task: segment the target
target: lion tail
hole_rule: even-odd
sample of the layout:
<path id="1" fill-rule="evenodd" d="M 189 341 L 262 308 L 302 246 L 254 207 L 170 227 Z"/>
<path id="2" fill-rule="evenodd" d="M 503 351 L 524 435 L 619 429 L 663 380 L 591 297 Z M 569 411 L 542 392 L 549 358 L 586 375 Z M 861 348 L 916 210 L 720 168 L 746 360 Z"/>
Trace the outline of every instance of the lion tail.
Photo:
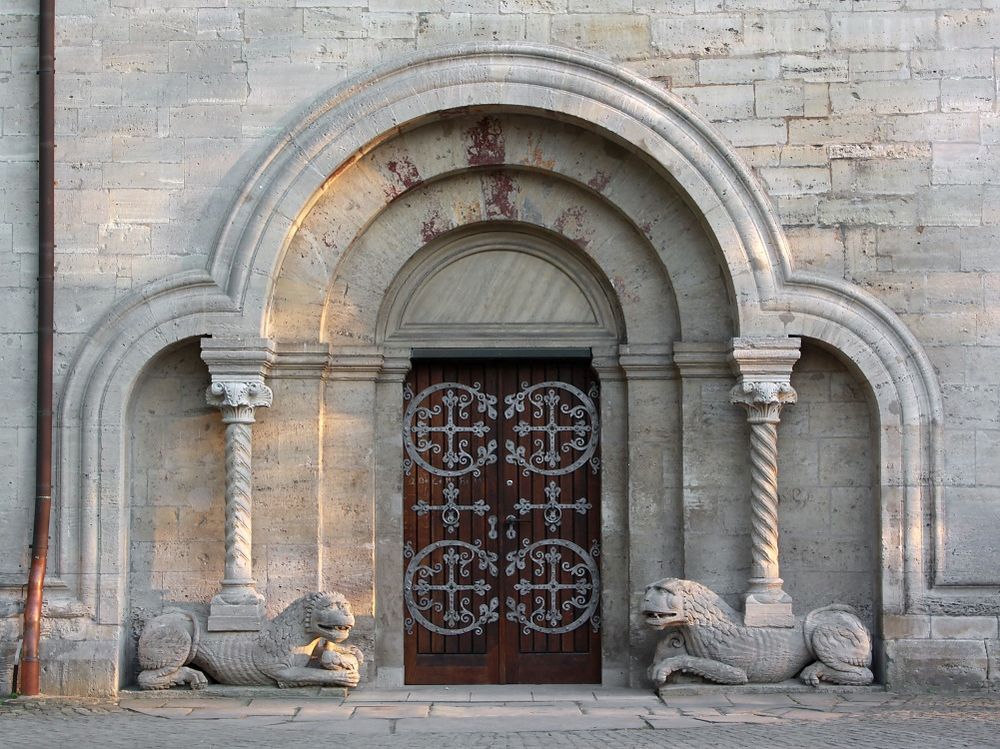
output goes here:
<path id="1" fill-rule="evenodd" d="M 872 659 L 872 643 L 870 634 L 854 608 L 846 605 L 836 604 L 812 610 L 805 618 L 803 625 L 803 634 L 807 645 L 819 660 L 833 668 L 843 670 L 847 667 L 869 667 Z"/>

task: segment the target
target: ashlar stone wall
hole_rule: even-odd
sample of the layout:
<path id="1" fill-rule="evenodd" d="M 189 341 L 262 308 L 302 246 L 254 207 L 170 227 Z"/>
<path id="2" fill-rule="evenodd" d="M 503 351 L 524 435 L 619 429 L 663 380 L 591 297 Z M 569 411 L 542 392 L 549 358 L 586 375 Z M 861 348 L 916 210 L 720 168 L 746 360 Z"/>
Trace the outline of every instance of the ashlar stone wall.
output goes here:
<path id="1" fill-rule="evenodd" d="M 457 41 L 524 40 L 567 46 L 621 63 L 679 95 L 725 135 L 763 183 L 785 228 L 796 267 L 863 286 L 901 317 L 929 353 L 944 392 L 944 440 L 949 582 L 980 586 L 999 585 L 1000 469 L 1000 119 L 1000 5 L 994 0 L 391 0 L 195 0 L 150 5 L 133 0 L 58 0 L 56 393 L 88 331 L 124 296 L 170 273 L 204 267 L 221 219 L 249 170 L 281 130 L 318 92 L 413 50 Z M 0 572 L 0 611 L 13 632 L 26 568 L 33 488 L 34 332 L 36 224 L 36 2 L 7 0 L 0 7 L 0 356 L 5 375 L 0 432 Z M 996 654 L 997 609 L 949 607 L 894 620 L 893 635 L 919 650 L 934 636 L 972 664 L 970 682 L 986 680 L 988 653 Z M 833 433 L 811 431 L 819 401 L 786 409 L 784 434 L 804 430 L 782 456 L 818 445 L 820 473 Z M 796 507 L 795 472 L 783 456 L 785 507 Z M 851 487 L 832 474 L 824 486 L 850 504 Z M 845 402 L 830 410 L 862 423 L 861 412 Z M 66 565 L 57 546 L 51 571 Z"/>

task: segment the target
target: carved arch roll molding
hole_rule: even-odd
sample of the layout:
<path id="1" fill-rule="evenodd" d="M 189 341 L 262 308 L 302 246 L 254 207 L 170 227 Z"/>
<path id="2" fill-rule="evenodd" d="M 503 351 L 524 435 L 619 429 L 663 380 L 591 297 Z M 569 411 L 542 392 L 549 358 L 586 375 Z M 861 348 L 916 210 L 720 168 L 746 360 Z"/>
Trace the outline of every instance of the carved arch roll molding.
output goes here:
<path id="1" fill-rule="evenodd" d="M 849 284 L 793 271 L 786 243 L 764 194 L 728 144 L 672 94 L 616 65 L 568 50 L 528 44 L 497 43 L 431 50 L 369 73 L 320 97 L 259 162 L 220 228 L 213 253 L 204 270 L 192 270 L 156 281 L 122 300 L 93 330 L 74 356 L 59 402 L 60 465 L 57 478 L 64 504 L 54 571 L 99 623 L 115 628 L 122 620 L 123 436 L 124 416 L 132 389 L 147 362 L 167 346 L 185 338 L 206 335 L 255 338 L 267 332 L 277 279 L 302 216 L 313 206 L 330 176 L 340 173 L 390 135 L 445 111 L 466 107 L 527 112 L 597 133 L 633 153 L 696 210 L 712 237 L 733 303 L 734 335 L 801 336 L 817 340 L 853 362 L 872 390 L 879 417 L 883 611 L 897 613 L 943 602 L 970 603 L 988 598 L 943 586 L 958 582 L 946 569 L 940 477 L 941 400 L 934 373 L 919 343 L 886 306 Z M 587 188 L 595 199 L 608 200 L 600 185 Z M 679 296 L 680 314 L 692 300 Z M 929 533 L 922 527 L 929 516 L 935 523 Z"/>

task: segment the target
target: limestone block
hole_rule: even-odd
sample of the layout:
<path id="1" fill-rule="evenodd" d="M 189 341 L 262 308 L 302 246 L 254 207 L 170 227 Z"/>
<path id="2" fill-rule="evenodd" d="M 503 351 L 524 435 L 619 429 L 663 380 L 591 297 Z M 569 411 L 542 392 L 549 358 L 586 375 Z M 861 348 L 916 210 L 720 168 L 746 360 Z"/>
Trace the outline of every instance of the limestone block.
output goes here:
<path id="1" fill-rule="evenodd" d="M 243 38 L 241 14 L 239 8 L 220 8 L 202 7 L 197 9 L 196 26 L 196 38 L 203 39 L 238 40 Z"/>
<path id="2" fill-rule="evenodd" d="M 925 113 L 925 114 L 891 117 L 886 120 L 884 130 L 886 138 L 891 141 L 975 142 L 979 141 L 979 127 L 975 119 L 966 115 L 953 114 Z"/>
<path id="3" fill-rule="evenodd" d="M 1000 685 L 1000 640 L 995 639 L 986 641 L 986 646 L 988 661 L 988 680 L 990 688 L 995 688 Z"/>
<path id="4" fill-rule="evenodd" d="M 169 71 L 174 72 L 204 73 L 217 72 L 228 73 L 234 71 L 234 66 L 242 60 L 240 43 L 232 41 L 172 41 L 168 43 Z"/>
<path id="5" fill-rule="evenodd" d="M 993 57 L 991 51 L 984 49 L 960 50 L 942 50 L 926 49 L 924 50 L 914 50 L 910 55 L 910 65 L 913 76 L 919 78 L 991 78 L 993 71 Z"/>
<path id="6" fill-rule="evenodd" d="M 103 166 L 103 187 L 110 188 L 176 189 L 183 185 L 183 166 L 178 163 L 165 163 L 146 162 L 142 163 L 108 163 Z"/>
<path id="7" fill-rule="evenodd" d="M 904 50 L 934 47 L 936 40 L 936 20 L 934 12 L 910 12 L 887 11 L 879 12 L 831 13 L 831 43 L 835 48 L 857 50 L 893 49 Z"/>
<path id="8" fill-rule="evenodd" d="M 91 640 L 61 639 L 57 637 L 43 637 L 39 657 L 42 663 L 41 676 L 42 694 L 68 694 L 94 698 L 114 696 L 118 690 L 118 641 L 100 638 L 96 633 L 89 633 Z"/>
<path id="9" fill-rule="evenodd" d="M 700 55 L 726 53 L 742 40 L 743 30 L 743 20 L 741 16 L 732 14 L 724 15 L 707 14 L 695 16 L 667 16 L 654 19 L 652 26 L 652 45 L 663 52 L 681 55 L 686 54 Z"/>
<path id="10" fill-rule="evenodd" d="M 380 39 L 411 39 L 415 37 L 417 27 L 416 18 L 409 14 L 397 13 L 370 13 L 363 16 L 364 29 L 368 37 Z"/>
<path id="11" fill-rule="evenodd" d="M 941 46 L 951 49 L 964 49 L 1000 46 L 1000 29 L 995 11 L 987 10 L 961 10 L 942 13 L 939 25 L 939 35 Z"/>
<path id="12" fill-rule="evenodd" d="M 940 91 L 939 82 L 934 80 L 883 80 L 843 84 L 837 83 L 830 85 L 831 110 L 834 115 L 867 113 L 888 114 L 911 114 L 936 111 L 938 107 L 938 100 Z"/>
<path id="13" fill-rule="evenodd" d="M 995 226 L 1000 225 L 1000 187 L 991 187 L 987 186 L 984 192 L 983 213 L 983 223 L 988 225 Z"/>
<path id="14" fill-rule="evenodd" d="M 849 68 L 851 81 L 859 81 L 903 79 L 910 78 L 909 61 L 908 54 L 901 52 L 893 51 L 889 52 L 860 52 L 849 54 Z"/>
<path id="15" fill-rule="evenodd" d="M 884 640 L 900 640 L 925 639 L 930 637 L 930 616 L 922 614 L 913 614 L 911 615 L 883 615 L 882 620 L 882 629 L 881 633 Z"/>
<path id="16" fill-rule="evenodd" d="M 914 200 L 908 197 L 890 198 L 829 198 L 821 200 L 819 206 L 819 217 L 822 224 L 850 223 L 855 224 L 871 224 L 885 226 L 899 226 L 912 225 L 916 218 L 916 205 Z"/>
<path id="17" fill-rule="evenodd" d="M 163 223 L 168 221 L 168 212 L 170 197 L 170 192 L 161 190 L 148 190 L 116 189 L 110 191 L 110 220 L 115 223 Z"/>
<path id="18" fill-rule="evenodd" d="M 982 639 L 998 639 L 998 621 L 996 616 L 940 616 L 936 615 L 931 618 L 931 635 L 932 639 L 951 640 Z"/>
<path id="19" fill-rule="evenodd" d="M 785 79 L 799 79 L 809 82 L 824 82 L 847 81 L 849 74 L 849 60 L 847 56 L 839 57 L 817 57 L 802 55 L 788 55 L 781 58 L 781 77 Z"/>
<path id="20" fill-rule="evenodd" d="M 595 13 L 556 15 L 551 22 L 550 38 L 554 43 L 567 45 L 586 50 L 600 50 L 602 54 L 613 59 L 621 59 L 635 56 L 637 51 L 648 47 L 649 33 L 648 18 L 642 15 Z"/>
<path id="21" fill-rule="evenodd" d="M 961 80 L 941 80 L 941 112 L 991 112 L 996 98 L 996 90 L 992 79 L 965 79 Z"/>
<path id="22" fill-rule="evenodd" d="M 778 118 L 766 118 L 727 122 L 720 122 L 716 126 L 734 146 L 747 146 L 781 144 L 788 143 L 788 132 L 785 120 Z"/>
<path id="23" fill-rule="evenodd" d="M 978 226 L 981 222 L 984 190 L 983 186 L 965 185 L 955 186 L 936 186 L 921 188 L 918 195 L 918 219 L 921 225 L 930 226 Z M 943 283 L 934 283 L 934 288 L 943 290 L 949 284 Z"/>
<path id="24" fill-rule="evenodd" d="M 829 169 L 824 167 L 780 167 L 761 169 L 761 175 L 770 193 L 774 195 L 796 195 L 825 193 L 831 189 L 831 179 Z"/>
<path id="25" fill-rule="evenodd" d="M 818 199 L 814 196 L 779 196 L 777 202 L 778 213 L 780 220 L 784 227 L 805 226 L 812 226 L 817 223 L 818 207 Z"/>
<path id="26" fill-rule="evenodd" d="M 933 148 L 932 180 L 933 184 L 1000 184 L 1000 147 L 987 145 L 943 144 L 935 144 Z"/>
<path id="27" fill-rule="evenodd" d="M 904 159 L 835 159 L 831 164 L 832 188 L 838 192 L 865 194 L 914 194 L 920 186 L 929 185 L 930 180 L 928 160 Z"/>
<path id="28" fill-rule="evenodd" d="M 755 116 L 762 117 L 801 116 L 804 112 L 805 95 L 803 85 L 797 82 L 777 81 L 756 82 L 754 87 L 755 97 Z"/>
<path id="29" fill-rule="evenodd" d="M 241 134 L 240 109 L 237 104 L 215 104 L 211 105 L 192 105 L 181 107 L 171 107 L 169 114 L 169 126 L 170 134 L 177 137 L 237 137 Z"/>
<path id="30" fill-rule="evenodd" d="M 166 73 L 168 69 L 169 59 L 168 47 L 162 43 L 152 42 L 112 42 L 102 45 L 102 58 L 106 67 L 116 71 L 127 72 Z"/>
<path id="31" fill-rule="evenodd" d="M 157 112 L 143 106 L 123 106 L 121 107 L 110 107 L 90 108 L 82 110 L 78 117 L 78 132 L 85 136 L 111 135 L 132 136 L 154 136 L 157 130 Z"/>
<path id="32" fill-rule="evenodd" d="M 673 92 L 684 98 L 701 114 L 711 120 L 745 119 L 754 116 L 754 87 L 747 85 L 717 85 L 719 86 L 677 87 Z"/>
<path id="33" fill-rule="evenodd" d="M 943 520 L 944 544 L 949 553 L 941 564 L 943 578 L 954 583 L 994 585 L 1000 582 L 1000 574 L 995 560 L 1000 559 L 1000 538 L 996 530 L 1000 521 L 1000 510 L 995 501 L 996 487 L 1000 485 L 1000 469 L 995 467 L 992 450 L 1000 449 L 1000 433 L 979 431 L 976 435 L 976 458 L 975 487 L 950 487 Z"/>
<path id="34" fill-rule="evenodd" d="M 193 8 L 171 8 L 154 7 L 150 8 L 134 8 L 128 16 L 129 39 L 135 41 L 156 41 L 193 39 L 196 35 L 197 10 Z"/>
<path id="35" fill-rule="evenodd" d="M 788 142 L 821 145 L 829 142 L 848 143 L 866 143 L 877 139 L 878 121 L 872 117 L 843 116 L 836 118 L 823 118 L 793 119 L 788 124 Z"/>
<path id="36" fill-rule="evenodd" d="M 765 79 L 773 79 L 778 78 L 781 72 L 781 58 L 776 55 L 761 57 L 706 59 L 697 61 L 698 80 L 703 84 L 724 84 L 749 83 Z"/>
<path id="37" fill-rule="evenodd" d="M 744 19 L 744 37 L 738 49 L 755 54 L 763 52 L 785 52 L 789 53 L 820 52 L 827 48 L 830 28 L 827 12 L 822 11 L 808 10 L 785 13 L 769 13 L 747 14 Z"/>
<path id="38" fill-rule="evenodd" d="M 673 58 L 664 56 L 640 60 L 622 61 L 625 66 L 641 75 L 651 78 L 669 88 L 676 85 L 695 85 L 698 81 L 698 71 L 696 61 L 685 58 Z"/>
<path id="39" fill-rule="evenodd" d="M 982 688 L 986 682 L 988 670 L 988 661 L 985 642 L 981 640 L 960 640 L 946 641 L 901 639 L 886 642 L 886 679 L 888 688 L 898 691 L 923 691 L 929 689 L 958 690 Z"/>
<path id="40" fill-rule="evenodd" d="M 238 73 L 219 73 L 207 75 L 187 75 L 187 81 L 188 85 L 187 102 L 192 103 L 213 104 L 244 103 L 248 95 L 247 78 L 244 72 Z M 212 137 L 223 137 L 222 135 L 212 133 Z"/>

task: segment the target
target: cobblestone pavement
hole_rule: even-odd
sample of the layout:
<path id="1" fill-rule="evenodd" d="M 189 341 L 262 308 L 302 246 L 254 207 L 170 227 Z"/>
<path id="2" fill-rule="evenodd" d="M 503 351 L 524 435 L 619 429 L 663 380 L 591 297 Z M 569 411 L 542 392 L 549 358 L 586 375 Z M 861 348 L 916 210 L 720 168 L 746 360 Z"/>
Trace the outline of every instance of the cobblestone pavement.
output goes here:
<path id="1" fill-rule="evenodd" d="M 876 691 L 840 695 L 827 692 L 758 694 L 734 691 L 667 697 L 664 702 L 643 691 L 619 689 L 501 687 L 467 689 L 356 690 L 349 698 L 302 695 L 220 697 L 185 692 L 124 694 L 119 704 L 60 700 L 15 700 L 0 704 L 0 745 L 5 749 L 28 747 L 101 747 L 273 747 L 314 749 L 322 743 L 351 747 L 427 749 L 561 747 L 659 747 L 778 748 L 862 746 L 883 749 L 898 747 L 1000 747 L 1000 695 L 941 695 L 899 696 Z"/>

